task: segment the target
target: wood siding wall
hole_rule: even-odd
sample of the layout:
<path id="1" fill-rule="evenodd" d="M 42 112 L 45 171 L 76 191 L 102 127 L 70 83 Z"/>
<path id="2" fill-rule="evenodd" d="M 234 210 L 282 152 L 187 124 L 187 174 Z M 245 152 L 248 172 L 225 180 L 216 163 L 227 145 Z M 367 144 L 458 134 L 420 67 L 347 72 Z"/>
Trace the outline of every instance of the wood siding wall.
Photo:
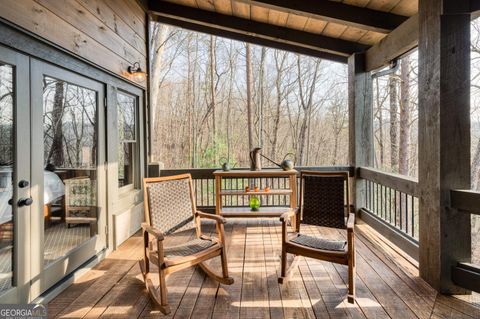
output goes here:
<path id="1" fill-rule="evenodd" d="M 0 5 L 0 17 L 57 45 L 89 61 L 102 68 L 128 79 L 127 68 L 135 62 L 139 62 L 143 70 L 146 70 L 147 58 L 147 49 L 146 16 L 142 7 L 134 0 L 67 0 L 63 1 L 53 0 L 1 0 Z M 137 83 L 145 88 L 146 83 Z"/>

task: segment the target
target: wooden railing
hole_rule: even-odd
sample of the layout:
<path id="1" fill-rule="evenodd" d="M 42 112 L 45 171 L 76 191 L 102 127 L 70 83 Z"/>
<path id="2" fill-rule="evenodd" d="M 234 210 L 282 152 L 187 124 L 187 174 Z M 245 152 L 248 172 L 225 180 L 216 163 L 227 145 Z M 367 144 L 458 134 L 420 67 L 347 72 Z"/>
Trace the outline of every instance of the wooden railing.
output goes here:
<path id="1" fill-rule="evenodd" d="M 387 173 L 371 168 L 361 167 L 357 169 L 357 178 L 365 181 L 363 187 L 363 206 L 360 211 L 362 219 L 380 232 L 414 258 L 418 260 L 419 216 L 419 199 L 418 182 L 413 178 L 401 175 Z"/>
<path id="2" fill-rule="evenodd" d="M 192 176 L 194 187 L 196 194 L 196 199 L 197 207 L 203 211 L 212 212 L 215 210 L 215 181 L 213 172 L 219 168 L 209 169 L 163 169 L 159 171 L 159 176 L 168 176 L 186 173 L 190 173 Z M 242 189 L 250 183 L 263 188 L 266 186 L 276 189 L 284 189 L 288 187 L 288 182 L 287 178 L 256 178 L 252 181 L 244 178 L 229 178 L 225 179 L 226 187 L 230 189 Z M 285 195 L 271 195 L 262 200 L 262 206 L 267 207 L 281 206 L 288 205 L 290 199 Z M 324 166 L 320 167 L 296 167 L 297 170 L 330 171 L 349 171 L 351 176 L 355 176 L 353 167 L 345 166 Z M 248 205 L 246 196 L 232 195 L 222 197 L 224 206 L 243 206 Z"/>

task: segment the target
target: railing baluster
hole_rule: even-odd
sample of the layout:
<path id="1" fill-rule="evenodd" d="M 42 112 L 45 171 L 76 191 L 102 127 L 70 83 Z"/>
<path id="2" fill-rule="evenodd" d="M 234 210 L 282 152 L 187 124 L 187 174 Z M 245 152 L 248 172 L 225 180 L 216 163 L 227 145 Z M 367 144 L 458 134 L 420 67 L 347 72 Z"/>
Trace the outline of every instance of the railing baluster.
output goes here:
<path id="1" fill-rule="evenodd" d="M 411 204 L 412 208 L 412 213 L 411 217 L 412 216 L 411 222 L 412 228 L 411 226 L 412 230 L 412 237 L 414 237 L 415 226 L 414 223 L 415 222 L 414 219 L 414 201 L 412 196 L 412 202 L 411 200 L 412 206 Z"/>
<path id="2" fill-rule="evenodd" d="M 404 209 L 405 201 L 403 199 L 403 193 L 401 192 L 399 193 L 400 199 L 400 229 L 403 230 L 404 230 L 405 221 L 404 220 Z"/>
<path id="3" fill-rule="evenodd" d="M 384 218 L 386 221 L 387 217 L 387 187 L 385 186 L 383 187 L 384 191 L 383 197 L 384 199 L 384 210 L 385 208 L 384 214 Z"/>
<path id="4" fill-rule="evenodd" d="M 392 190 L 393 189 L 389 188 L 389 202 L 388 206 L 389 218 L 389 222 L 392 223 Z"/>
<path id="5" fill-rule="evenodd" d="M 405 222 L 406 224 L 405 231 L 408 235 L 409 228 L 408 217 L 408 197 L 406 193 L 405 195 L 405 204 L 406 208 L 405 213 Z"/>
<path id="6" fill-rule="evenodd" d="M 371 211 L 373 207 L 372 206 L 372 200 L 373 196 L 372 189 L 372 182 L 370 181 L 368 181 L 368 183 L 369 187 L 368 185 L 370 196 L 370 200 L 369 198 L 370 204 L 369 203 L 368 207 Z"/>
<path id="7" fill-rule="evenodd" d="M 395 203 L 394 208 L 394 225 L 396 226 L 398 225 L 397 220 L 397 192 L 395 189 L 394 195 L 394 199 Z"/>

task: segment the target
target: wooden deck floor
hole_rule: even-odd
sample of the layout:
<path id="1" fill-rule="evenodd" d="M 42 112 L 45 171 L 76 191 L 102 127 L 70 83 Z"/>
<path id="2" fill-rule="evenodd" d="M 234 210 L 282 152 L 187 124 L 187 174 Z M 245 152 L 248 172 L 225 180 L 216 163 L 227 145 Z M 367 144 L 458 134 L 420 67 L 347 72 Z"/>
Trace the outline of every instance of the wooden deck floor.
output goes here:
<path id="1" fill-rule="evenodd" d="M 142 281 L 137 261 L 142 254 L 140 234 L 131 238 L 92 270 L 87 273 L 53 300 L 48 305 L 49 317 L 56 318 L 212 318 L 480 318 L 480 306 L 476 296 L 470 297 L 468 302 L 449 296 L 439 295 L 420 278 L 414 262 L 404 257 L 366 225 L 357 225 L 357 298 L 354 306 L 346 302 L 347 267 L 324 262 L 302 258 L 290 281 L 282 286 L 277 283 L 280 260 L 280 222 L 271 220 L 229 220 L 227 227 L 229 269 L 236 282 L 230 286 L 219 285 L 207 277 L 199 268 L 191 268 L 174 274 L 167 279 L 172 314 L 166 317 L 152 307 Z M 307 232 L 338 238 L 340 233 L 312 227 Z M 178 242 L 193 236 L 193 232 L 188 231 L 169 239 L 170 242 Z M 211 224 L 206 226 L 207 230 L 212 230 Z"/>

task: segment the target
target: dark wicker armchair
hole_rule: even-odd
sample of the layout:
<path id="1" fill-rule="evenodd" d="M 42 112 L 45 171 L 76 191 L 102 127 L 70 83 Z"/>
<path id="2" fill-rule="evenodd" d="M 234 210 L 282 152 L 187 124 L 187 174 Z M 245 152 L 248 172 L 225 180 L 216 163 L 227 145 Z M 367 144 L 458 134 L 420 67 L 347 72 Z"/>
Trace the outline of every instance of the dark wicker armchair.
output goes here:
<path id="1" fill-rule="evenodd" d="M 300 177 L 300 206 L 296 216 L 296 228 L 294 233 L 287 235 L 287 223 L 291 216 L 288 212 L 282 216 L 282 243 L 281 276 L 278 282 L 283 283 L 296 263 L 296 259 L 287 272 L 287 253 L 348 265 L 348 299 L 349 303 L 354 303 L 355 281 L 355 259 L 354 236 L 354 223 L 355 215 L 350 210 L 348 172 L 320 172 L 302 171 Z M 341 229 L 346 229 L 346 240 L 329 240 L 300 233 L 300 224 L 306 224 Z"/>
<path id="2" fill-rule="evenodd" d="M 142 224 L 144 240 L 144 260 L 139 262 L 146 286 L 152 299 L 164 314 L 168 314 L 170 310 L 167 300 L 166 276 L 179 270 L 198 264 L 209 276 L 223 284 L 233 284 L 233 279 L 228 274 L 224 236 L 224 227 L 225 219 L 219 216 L 196 211 L 195 199 L 190 173 L 176 176 L 144 179 L 145 211 L 146 222 Z M 164 247 L 164 238 L 193 221 L 196 228 L 196 239 L 178 245 L 169 247 Z M 212 238 L 202 235 L 200 222 L 200 218 L 208 218 L 216 221 L 218 238 Z M 220 256 L 222 265 L 222 275 L 218 275 L 203 262 L 216 256 Z M 157 290 L 150 278 L 150 260 L 159 267 L 159 289 Z"/>

